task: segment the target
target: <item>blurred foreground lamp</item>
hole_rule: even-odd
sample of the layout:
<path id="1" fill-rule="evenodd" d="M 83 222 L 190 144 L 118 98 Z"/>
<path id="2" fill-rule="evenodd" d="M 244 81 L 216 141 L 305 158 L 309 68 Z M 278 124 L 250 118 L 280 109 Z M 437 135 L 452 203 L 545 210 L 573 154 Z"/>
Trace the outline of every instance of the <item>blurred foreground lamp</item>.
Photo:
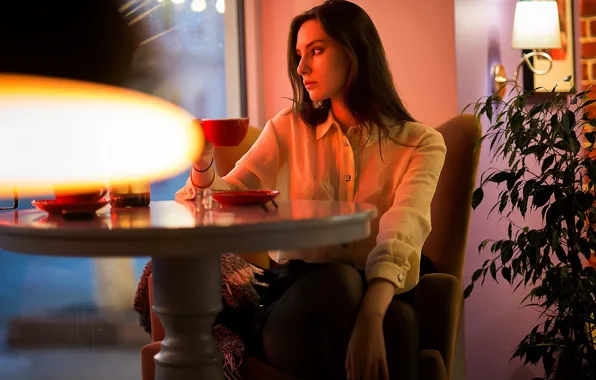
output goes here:
<path id="1" fill-rule="evenodd" d="M 16 186 L 20 195 L 33 195 L 52 191 L 54 186 L 83 190 L 102 184 L 165 179 L 177 174 L 188 167 L 190 161 L 202 152 L 202 131 L 191 124 L 193 116 L 182 109 L 162 99 L 127 89 L 93 83 L 46 77 L 0 74 L 0 137 L 2 141 L 0 152 L 0 196 L 11 195 Z"/>
<path id="2" fill-rule="evenodd" d="M 539 49 L 561 48 L 560 28 L 557 2 L 552 0 L 539 1 L 518 1 L 515 10 L 512 41 L 512 49 L 533 50 L 524 54 L 519 62 L 512 79 L 508 78 L 504 66 L 500 64 L 496 64 L 491 68 L 492 90 L 502 98 L 505 93 L 507 83 L 512 82 L 517 86 L 519 72 L 525 62 L 535 75 L 544 75 L 551 71 L 552 65 L 552 57 Z M 539 57 L 548 61 L 548 67 L 539 71 L 534 65 L 532 59 L 539 59 Z"/>
<path id="3" fill-rule="evenodd" d="M 63 0 L 59 2 L 37 2 L 33 8 L 28 2 L 17 1 L 0 14 L 0 44 L 2 51 L 0 62 L 0 198 L 12 198 L 15 187 L 21 195 L 30 196 L 52 192 L 54 186 L 76 190 L 103 184 L 149 180 L 160 180 L 172 177 L 188 167 L 188 163 L 202 152 L 202 131 L 192 125 L 193 115 L 169 102 L 150 95 L 120 87 L 131 75 L 130 64 L 137 45 L 134 34 L 118 10 L 118 4 L 112 0 Z"/>

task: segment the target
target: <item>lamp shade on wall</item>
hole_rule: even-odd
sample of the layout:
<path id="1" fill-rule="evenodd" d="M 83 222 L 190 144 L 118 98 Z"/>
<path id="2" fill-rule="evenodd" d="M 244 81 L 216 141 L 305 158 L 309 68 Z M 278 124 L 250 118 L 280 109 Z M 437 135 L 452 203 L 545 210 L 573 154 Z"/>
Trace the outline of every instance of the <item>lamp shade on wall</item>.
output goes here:
<path id="1" fill-rule="evenodd" d="M 512 47 L 515 49 L 538 49 L 557 48 L 561 47 L 559 16 L 556 1 L 519 1 L 516 5 L 514 20 L 512 40 Z"/>
<path id="2" fill-rule="evenodd" d="M 193 115 L 169 102 L 150 95 L 118 87 L 95 83 L 56 78 L 0 73 L 0 196 L 10 196 L 16 187 L 21 195 L 32 195 L 53 191 L 54 186 L 76 190 L 103 184 L 125 182 L 132 180 L 161 180 L 179 173 L 201 154 L 203 147 L 203 131 L 192 123 Z"/>

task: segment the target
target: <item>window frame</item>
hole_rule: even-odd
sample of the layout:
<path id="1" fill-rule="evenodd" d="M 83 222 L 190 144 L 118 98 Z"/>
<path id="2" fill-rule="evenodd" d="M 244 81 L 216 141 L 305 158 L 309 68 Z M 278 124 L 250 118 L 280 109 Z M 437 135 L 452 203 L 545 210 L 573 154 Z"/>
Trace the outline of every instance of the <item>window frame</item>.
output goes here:
<path id="1" fill-rule="evenodd" d="M 225 57 L 224 59 L 226 84 L 227 115 L 231 118 L 236 117 L 248 117 L 248 111 L 246 75 L 245 24 L 244 20 L 245 12 L 245 7 L 244 0 L 226 0 L 226 8 L 224 14 L 225 48 Z"/>

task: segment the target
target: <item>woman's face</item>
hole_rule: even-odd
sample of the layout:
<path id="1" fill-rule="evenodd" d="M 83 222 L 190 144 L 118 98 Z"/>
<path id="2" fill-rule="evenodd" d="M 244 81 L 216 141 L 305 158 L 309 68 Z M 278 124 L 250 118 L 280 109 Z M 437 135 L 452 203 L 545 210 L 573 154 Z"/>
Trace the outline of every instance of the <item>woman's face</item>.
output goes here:
<path id="1" fill-rule="evenodd" d="M 298 73 L 302 78 L 303 84 L 308 92 L 312 101 L 321 101 L 328 99 L 335 101 L 342 98 L 350 68 L 348 55 L 343 48 L 329 37 L 318 20 L 309 20 L 304 23 L 299 30 L 297 35 L 296 52 L 299 57 Z"/>

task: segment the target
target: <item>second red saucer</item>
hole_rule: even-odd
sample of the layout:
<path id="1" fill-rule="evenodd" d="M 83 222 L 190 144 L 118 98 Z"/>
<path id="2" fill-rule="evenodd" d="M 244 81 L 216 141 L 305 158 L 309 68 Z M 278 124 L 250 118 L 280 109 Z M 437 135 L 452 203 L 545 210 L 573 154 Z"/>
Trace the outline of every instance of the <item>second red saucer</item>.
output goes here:
<path id="1" fill-rule="evenodd" d="M 54 199 L 46 200 L 34 200 L 31 202 L 33 206 L 42 211 L 52 214 L 72 215 L 77 214 L 92 214 L 108 204 L 109 200 L 106 198 L 100 198 L 99 200 L 92 202 L 64 203 Z"/>

